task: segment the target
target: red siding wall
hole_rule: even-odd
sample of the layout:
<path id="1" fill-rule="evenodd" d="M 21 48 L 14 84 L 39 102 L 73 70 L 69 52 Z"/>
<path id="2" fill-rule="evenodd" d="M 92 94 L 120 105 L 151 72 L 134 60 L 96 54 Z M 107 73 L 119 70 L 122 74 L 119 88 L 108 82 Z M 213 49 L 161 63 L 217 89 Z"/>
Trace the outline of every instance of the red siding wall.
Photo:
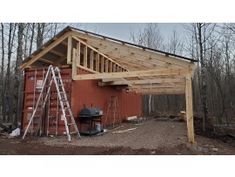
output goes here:
<path id="1" fill-rule="evenodd" d="M 123 89 L 108 86 L 102 87 L 98 86 L 98 80 L 86 80 L 82 81 L 72 81 L 72 85 L 71 102 L 73 110 L 74 116 L 78 115 L 79 111 L 85 106 L 90 108 L 92 104 L 93 107 L 98 107 L 104 111 L 104 122 L 107 126 L 108 125 L 113 123 L 113 117 L 111 111 L 107 109 L 109 103 L 112 96 L 117 96 L 118 100 L 119 110 L 116 112 L 119 113 L 119 120 L 116 120 L 116 122 L 120 122 L 124 119 L 129 116 L 141 116 L 142 111 L 141 100 L 141 96 L 138 94 L 131 92 L 127 92 Z M 85 71 L 81 71 L 83 70 L 79 69 L 79 74 L 88 73 Z M 109 113 L 110 114 L 106 115 L 108 111 Z"/>
<path id="2" fill-rule="evenodd" d="M 107 109 L 109 101 L 112 96 L 117 96 L 119 108 L 118 113 L 119 120 L 116 119 L 115 123 L 120 122 L 129 116 L 141 116 L 142 112 L 142 108 L 141 103 L 142 103 L 140 95 L 132 92 L 127 92 L 123 89 L 112 87 L 101 87 L 97 85 L 99 81 L 95 80 L 77 81 L 72 81 L 71 76 L 71 69 L 62 69 L 62 77 L 66 84 L 65 85 L 67 94 L 71 96 L 71 107 L 75 118 L 77 119 L 78 114 L 84 106 L 89 107 L 94 106 L 92 107 L 97 107 L 103 110 L 104 114 L 103 119 L 103 123 L 107 125 L 112 124 L 114 120 L 111 112 L 109 109 L 109 113 L 107 116 Z M 29 116 L 32 112 L 32 109 L 28 109 L 33 106 L 33 95 L 34 81 L 32 77 L 35 73 L 33 70 L 25 72 L 25 86 L 24 105 L 22 125 L 24 130 L 27 125 Z M 62 134 L 64 131 L 64 126 L 63 121 L 59 121 L 58 134 Z M 49 133 L 55 132 L 54 127 L 52 122 L 49 126 Z M 37 79 L 42 79 L 42 69 L 37 71 L 38 74 Z M 80 69 L 79 70 L 79 74 L 84 74 L 88 72 Z M 51 110 L 53 110 L 53 106 L 51 106 Z M 50 100 L 53 102 L 53 99 Z"/>

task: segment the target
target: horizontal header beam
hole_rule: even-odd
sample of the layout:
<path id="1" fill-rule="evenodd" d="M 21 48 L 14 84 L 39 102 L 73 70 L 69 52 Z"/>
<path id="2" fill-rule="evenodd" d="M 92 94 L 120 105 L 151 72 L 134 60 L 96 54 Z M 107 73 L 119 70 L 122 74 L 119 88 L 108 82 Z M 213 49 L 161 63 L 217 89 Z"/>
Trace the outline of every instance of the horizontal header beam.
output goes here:
<path id="1" fill-rule="evenodd" d="M 106 73 L 88 74 L 83 74 L 75 76 L 74 77 L 75 80 L 95 80 L 104 79 L 121 78 L 139 77 L 154 76 L 184 76 L 190 72 L 188 70 L 178 69 L 160 69 L 156 70 L 156 69 L 154 70 L 146 70 L 134 71 L 124 72 Z"/>
<path id="2" fill-rule="evenodd" d="M 135 80 L 115 80 L 117 81 L 113 80 L 114 81 L 110 80 L 107 80 L 103 79 L 102 82 L 102 84 L 99 85 L 102 85 L 103 84 L 103 86 L 108 85 L 143 85 L 150 84 L 148 85 L 159 83 L 159 84 L 162 83 L 171 83 L 180 82 L 184 83 L 185 82 L 185 78 L 161 78 L 151 79 L 145 78 L 147 79 Z"/>
<path id="3" fill-rule="evenodd" d="M 130 89 L 130 91 L 133 91 L 137 93 L 144 94 L 151 94 L 158 95 L 173 94 L 183 94 L 185 93 L 185 89 L 181 88 L 156 88 L 154 89 Z"/>

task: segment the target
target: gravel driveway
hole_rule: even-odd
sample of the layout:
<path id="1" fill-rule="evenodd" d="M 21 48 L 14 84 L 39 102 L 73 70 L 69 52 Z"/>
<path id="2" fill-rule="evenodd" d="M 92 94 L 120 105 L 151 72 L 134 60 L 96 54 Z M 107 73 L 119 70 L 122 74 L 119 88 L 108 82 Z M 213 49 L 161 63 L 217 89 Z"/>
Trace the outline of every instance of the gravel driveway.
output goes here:
<path id="1" fill-rule="evenodd" d="M 65 145 L 67 144 L 79 146 L 90 146 L 99 147 L 103 146 L 108 147 L 129 147 L 133 149 L 138 149 L 142 148 L 149 149 L 163 148 L 165 147 L 169 148 L 177 146 L 183 143 L 187 142 L 186 127 L 186 123 L 182 122 L 163 121 L 159 121 L 152 119 L 139 124 L 125 123 L 118 127 L 114 129 L 109 129 L 107 133 L 99 136 L 93 136 L 91 137 L 83 136 L 78 141 L 74 136 L 72 142 L 68 143 L 65 137 L 49 138 L 51 139 L 45 138 L 41 138 L 41 140 L 44 144 L 51 145 Z M 122 130 L 132 129 L 135 128 L 134 130 L 121 133 L 113 133 Z"/>

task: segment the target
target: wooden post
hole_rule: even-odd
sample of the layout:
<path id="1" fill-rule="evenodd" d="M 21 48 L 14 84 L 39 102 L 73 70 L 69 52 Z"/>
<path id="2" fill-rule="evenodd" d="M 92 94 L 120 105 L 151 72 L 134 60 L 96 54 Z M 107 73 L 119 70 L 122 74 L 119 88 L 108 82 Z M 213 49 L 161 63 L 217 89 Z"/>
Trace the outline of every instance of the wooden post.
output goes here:
<path id="1" fill-rule="evenodd" d="M 103 73 L 104 71 L 105 66 L 103 65 L 105 65 L 104 61 L 104 57 L 102 56 L 100 56 L 101 62 L 101 71 L 99 72 Z"/>
<path id="2" fill-rule="evenodd" d="M 95 54 L 93 50 L 90 50 L 90 69 L 93 70 L 94 70 L 94 58 Z"/>
<path id="3" fill-rule="evenodd" d="M 77 59 L 78 55 L 76 49 L 73 49 L 73 52 L 72 59 L 73 57 L 72 62 L 72 76 L 73 80 L 75 78 L 73 77 L 77 75 L 77 61 L 78 57 Z"/>
<path id="4" fill-rule="evenodd" d="M 121 68 L 122 67 L 118 66 L 117 72 L 121 72 Z"/>
<path id="5" fill-rule="evenodd" d="M 113 72 L 119 72 L 117 70 L 117 66 L 114 62 L 113 66 L 114 70 Z"/>
<path id="6" fill-rule="evenodd" d="M 192 85 L 192 75 L 190 74 L 189 73 L 186 77 L 186 86 L 185 90 L 186 106 L 186 110 L 187 124 L 187 128 L 188 140 L 190 143 L 194 143 L 195 142 L 194 137 L 194 123 L 193 118 L 194 120 L 193 115 L 193 102 Z"/>
<path id="7" fill-rule="evenodd" d="M 68 38 L 67 54 L 67 64 L 72 64 L 72 38 L 70 35 Z"/>
<path id="8" fill-rule="evenodd" d="M 98 53 L 95 58 L 96 62 L 96 64 L 95 68 L 96 66 L 95 71 L 99 72 L 99 63 L 100 55 Z"/>
<path id="9" fill-rule="evenodd" d="M 105 73 L 108 73 L 109 72 L 109 68 L 108 70 L 109 66 L 109 60 L 107 59 L 105 59 Z"/>
<path id="10" fill-rule="evenodd" d="M 86 67 L 87 67 L 87 49 L 88 51 L 87 46 L 84 46 L 84 58 L 83 62 L 84 60 L 83 66 Z"/>
<path id="11" fill-rule="evenodd" d="M 81 45 L 79 41 L 77 44 L 77 59 L 76 63 L 77 61 L 77 66 L 81 64 L 80 61 L 80 55 L 81 57 L 80 52 L 80 47 L 81 49 L 80 45 Z"/>
<path id="12" fill-rule="evenodd" d="M 109 72 L 113 72 L 113 64 L 110 60 L 109 65 Z"/>

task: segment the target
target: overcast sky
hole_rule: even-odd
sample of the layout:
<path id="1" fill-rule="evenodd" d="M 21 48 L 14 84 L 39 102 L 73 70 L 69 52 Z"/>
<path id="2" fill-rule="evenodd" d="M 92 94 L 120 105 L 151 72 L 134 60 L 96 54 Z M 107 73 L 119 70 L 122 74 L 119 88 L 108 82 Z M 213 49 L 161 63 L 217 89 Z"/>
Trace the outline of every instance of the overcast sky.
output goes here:
<path id="1" fill-rule="evenodd" d="M 86 29 L 84 30 L 90 31 L 101 34 L 106 35 L 111 37 L 120 39 L 126 41 L 130 41 L 130 34 L 133 33 L 137 33 L 143 29 L 146 25 L 146 23 L 81 23 L 76 25 L 79 28 Z M 162 35 L 165 40 L 167 40 L 174 30 L 177 32 L 180 37 L 182 37 L 182 35 L 181 35 L 184 30 L 184 25 L 186 24 L 174 23 L 159 23 L 159 27 Z"/>

